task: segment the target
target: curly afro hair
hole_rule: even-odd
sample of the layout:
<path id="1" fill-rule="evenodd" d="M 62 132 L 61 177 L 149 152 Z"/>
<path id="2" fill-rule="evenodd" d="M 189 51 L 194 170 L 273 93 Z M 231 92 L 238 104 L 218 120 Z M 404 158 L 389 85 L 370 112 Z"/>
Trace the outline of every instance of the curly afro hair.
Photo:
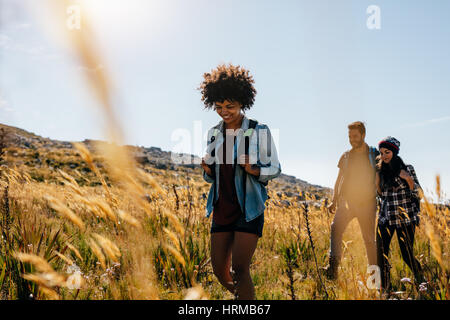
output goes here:
<path id="1" fill-rule="evenodd" d="M 200 90 L 202 95 L 201 99 L 204 103 L 206 109 L 212 109 L 215 102 L 222 102 L 226 100 L 236 101 L 242 104 L 242 110 L 250 109 L 254 105 L 255 96 L 257 92 L 253 85 L 254 81 L 248 70 L 237 66 L 221 64 L 209 73 L 203 73 L 204 80 L 198 89 Z"/>

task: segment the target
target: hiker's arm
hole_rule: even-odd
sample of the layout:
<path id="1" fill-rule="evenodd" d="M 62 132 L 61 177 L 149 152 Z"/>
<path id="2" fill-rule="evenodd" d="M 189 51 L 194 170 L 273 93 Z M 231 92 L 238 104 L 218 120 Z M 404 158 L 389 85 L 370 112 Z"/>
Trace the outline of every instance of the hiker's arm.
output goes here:
<path id="1" fill-rule="evenodd" d="M 343 178 L 343 174 L 341 169 L 339 169 L 338 177 L 337 177 L 333 191 L 333 197 L 331 202 L 329 206 L 328 205 L 328 210 L 332 213 L 334 213 L 335 212 L 338 199 L 340 192 L 341 181 Z"/>
<path id="2" fill-rule="evenodd" d="M 332 202 L 336 203 L 341 190 L 340 191 L 341 181 L 343 178 L 343 173 L 341 169 L 339 169 L 338 177 L 337 178 L 334 187 L 333 191 L 333 195 Z"/>
<path id="3" fill-rule="evenodd" d="M 210 183 L 214 182 L 215 178 L 215 172 L 206 164 L 204 159 L 202 159 L 202 163 L 201 165 L 202 167 L 203 177 L 205 181 Z"/>
<path id="4" fill-rule="evenodd" d="M 411 165 L 410 165 L 406 168 L 408 168 L 408 171 L 413 179 L 414 183 L 414 187 L 413 190 L 417 191 L 422 188 L 421 187 L 419 182 L 415 171 L 413 166 Z"/>
<path id="5" fill-rule="evenodd" d="M 214 182 L 214 178 L 208 175 L 207 173 L 203 172 L 203 177 L 205 181 L 209 183 L 213 183 Z"/>
<path id="6" fill-rule="evenodd" d="M 380 176 L 378 170 L 376 173 L 375 182 L 378 195 L 382 196 L 381 195 L 382 193 L 380 185 Z"/>
<path id="7" fill-rule="evenodd" d="M 258 181 L 263 183 L 267 183 L 268 181 L 277 177 L 281 174 L 281 166 L 279 162 L 276 147 L 269 128 L 265 125 L 262 125 L 260 129 L 257 131 L 258 137 L 258 159 L 256 165 L 259 169 L 259 174 Z"/>
<path id="8" fill-rule="evenodd" d="M 409 187 L 411 191 L 413 191 L 417 193 L 420 188 L 421 188 L 419 183 L 414 169 L 413 166 L 409 165 L 408 164 L 406 172 L 405 170 L 401 170 L 400 175 L 400 177 L 407 181 Z"/>

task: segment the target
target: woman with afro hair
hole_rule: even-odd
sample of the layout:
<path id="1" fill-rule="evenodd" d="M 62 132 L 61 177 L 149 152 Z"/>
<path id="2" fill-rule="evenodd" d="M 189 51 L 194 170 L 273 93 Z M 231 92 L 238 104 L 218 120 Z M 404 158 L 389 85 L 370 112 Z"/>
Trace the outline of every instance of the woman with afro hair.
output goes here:
<path id="1" fill-rule="evenodd" d="M 246 117 L 245 111 L 253 107 L 256 91 L 253 85 L 254 81 L 248 71 L 238 66 L 222 64 L 210 72 L 203 75 L 204 79 L 199 88 L 205 108 L 215 110 L 221 119 L 219 123 L 208 131 L 206 154 L 202 160 L 203 177 L 207 182 L 212 183 L 207 202 L 207 217 L 213 214 L 211 226 L 211 261 L 214 272 L 220 283 L 239 299 L 255 299 L 254 288 L 250 273 L 250 263 L 263 229 L 265 204 L 267 197 L 266 186 L 269 180 L 277 177 L 281 172 L 276 149 L 268 126 Z"/>

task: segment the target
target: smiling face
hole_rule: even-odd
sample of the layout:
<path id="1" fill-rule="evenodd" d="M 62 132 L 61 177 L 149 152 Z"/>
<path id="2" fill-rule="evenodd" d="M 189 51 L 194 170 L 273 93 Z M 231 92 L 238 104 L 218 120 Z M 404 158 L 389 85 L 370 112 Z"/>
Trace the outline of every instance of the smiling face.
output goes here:
<path id="1" fill-rule="evenodd" d="M 354 148 L 358 148 L 362 146 L 364 144 L 365 134 L 363 134 L 357 129 L 349 129 L 349 141 L 352 147 Z"/>
<path id="2" fill-rule="evenodd" d="M 239 122 L 241 117 L 241 109 L 242 105 L 239 102 L 235 101 L 225 100 L 222 102 L 217 102 L 213 105 L 215 105 L 215 110 L 227 125 Z"/>
<path id="3" fill-rule="evenodd" d="M 380 147 L 380 154 L 381 158 L 384 163 L 389 164 L 391 161 L 393 157 L 393 152 L 391 150 L 382 147 L 381 149 Z"/>

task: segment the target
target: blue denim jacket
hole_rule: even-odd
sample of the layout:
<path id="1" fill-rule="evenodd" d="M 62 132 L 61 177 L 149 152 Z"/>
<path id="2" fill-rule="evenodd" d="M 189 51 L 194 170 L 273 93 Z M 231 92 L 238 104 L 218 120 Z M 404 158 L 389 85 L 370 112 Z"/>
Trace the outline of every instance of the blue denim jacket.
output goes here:
<path id="1" fill-rule="evenodd" d="M 242 212 L 244 207 L 243 204 L 245 200 L 245 217 L 247 222 L 252 220 L 264 213 L 267 196 L 267 191 L 265 186 L 269 180 L 273 179 L 280 175 L 281 169 L 276 150 L 269 128 L 263 124 L 258 124 L 255 129 L 249 140 L 249 162 L 260 168 L 260 173 L 259 178 L 247 173 L 246 184 L 246 197 L 244 200 L 243 179 L 244 169 L 238 164 L 236 164 L 238 158 L 238 150 L 243 153 L 241 143 L 244 144 L 243 134 L 249 127 L 249 119 L 244 115 L 241 127 L 241 134 L 237 135 L 234 147 L 235 184 L 237 196 Z M 220 164 L 217 152 L 214 159 L 215 163 L 215 176 L 209 176 L 203 169 L 203 176 L 206 181 L 212 183 L 207 200 L 206 212 L 206 217 L 210 216 L 213 210 L 214 205 L 218 198 L 219 186 L 219 176 Z M 211 155 L 211 151 L 215 148 L 217 151 L 224 140 L 223 134 L 217 134 L 214 143 L 210 142 L 215 130 L 218 130 L 222 133 L 224 124 L 222 120 L 220 123 L 208 131 L 207 149 L 207 153 Z"/>

